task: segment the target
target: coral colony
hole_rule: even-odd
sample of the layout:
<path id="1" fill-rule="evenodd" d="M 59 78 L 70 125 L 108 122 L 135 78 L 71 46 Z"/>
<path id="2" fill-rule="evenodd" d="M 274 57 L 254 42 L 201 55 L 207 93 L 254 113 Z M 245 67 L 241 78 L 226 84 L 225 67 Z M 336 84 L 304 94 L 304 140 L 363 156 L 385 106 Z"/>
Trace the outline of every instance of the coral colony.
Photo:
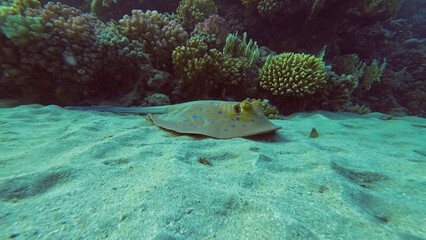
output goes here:
<path id="1" fill-rule="evenodd" d="M 17 99 L 24 103 L 33 103 L 65 105 L 95 105 L 107 102 L 123 106 L 143 106 L 172 104 L 201 99 L 234 100 L 240 101 L 248 98 L 267 99 L 283 113 L 313 110 L 349 111 L 362 114 L 374 111 L 396 114 L 426 116 L 425 43 L 412 32 L 411 27 L 416 24 L 397 16 L 403 0 L 320 1 L 255 0 L 227 1 L 220 0 L 144 1 L 96 0 L 77 3 L 73 7 L 63 3 L 32 0 L 5 0 L 0 6 L 0 97 Z"/>

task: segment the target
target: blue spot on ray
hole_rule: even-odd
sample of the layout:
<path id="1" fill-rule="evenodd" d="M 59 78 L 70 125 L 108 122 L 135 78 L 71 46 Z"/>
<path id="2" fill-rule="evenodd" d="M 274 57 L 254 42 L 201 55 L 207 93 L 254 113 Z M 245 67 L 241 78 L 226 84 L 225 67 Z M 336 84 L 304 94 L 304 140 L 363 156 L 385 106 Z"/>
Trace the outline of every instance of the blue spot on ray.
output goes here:
<path id="1" fill-rule="evenodd" d="M 238 121 L 241 119 L 238 117 L 235 119 Z"/>
<path id="2" fill-rule="evenodd" d="M 246 124 L 242 124 L 243 128 L 244 127 L 248 126 Z"/>
<path id="3" fill-rule="evenodd" d="M 255 122 L 255 120 L 253 119 L 250 120 L 253 122 Z"/>
<path id="4" fill-rule="evenodd" d="M 193 118 L 197 118 L 197 116 L 193 116 Z"/>
<path id="5" fill-rule="evenodd" d="M 224 129 L 225 132 L 229 131 L 227 130 L 229 129 Z"/>
<path id="6" fill-rule="evenodd" d="M 235 125 L 231 125 L 232 128 L 235 128 L 237 126 Z"/>
<path id="7" fill-rule="evenodd" d="M 222 111 L 218 111 L 218 114 L 222 114 Z"/>
<path id="8" fill-rule="evenodd" d="M 210 123 L 215 124 L 215 122 L 213 121 Z"/>
<path id="9" fill-rule="evenodd" d="M 184 120 L 183 122 L 188 122 L 188 120 Z"/>

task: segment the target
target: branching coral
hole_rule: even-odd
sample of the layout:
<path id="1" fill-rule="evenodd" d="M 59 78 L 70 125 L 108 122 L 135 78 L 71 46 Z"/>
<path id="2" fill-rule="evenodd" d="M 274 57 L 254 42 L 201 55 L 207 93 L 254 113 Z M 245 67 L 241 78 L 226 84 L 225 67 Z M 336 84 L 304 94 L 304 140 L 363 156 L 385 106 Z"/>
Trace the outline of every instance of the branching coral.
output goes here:
<path id="1" fill-rule="evenodd" d="M 318 0 L 314 1 L 308 0 L 293 1 L 289 0 L 241 0 L 242 4 L 249 9 L 257 9 L 258 13 L 262 16 L 274 21 L 278 18 L 286 17 L 300 11 L 305 12 L 306 18 L 311 18 L 315 14 L 322 8 L 323 2 Z M 310 12 L 309 17 L 308 16 L 307 12 Z"/>
<path id="2" fill-rule="evenodd" d="M 217 90 L 224 90 L 227 88 L 232 88 L 244 84 L 244 80 L 246 80 L 249 68 L 248 62 L 240 58 L 233 58 L 229 56 L 224 56 L 224 54 L 216 49 L 209 49 L 206 43 L 196 37 L 192 37 L 185 46 L 178 46 L 173 53 L 173 64 L 176 75 L 182 78 L 182 87 L 186 92 L 190 92 L 194 96 L 202 96 L 207 95 L 214 96 L 218 96 L 222 93 Z"/>
<path id="3" fill-rule="evenodd" d="M 195 30 L 197 30 L 203 33 L 208 35 L 212 35 L 220 41 L 218 45 L 224 47 L 227 36 L 231 33 L 230 27 L 226 21 L 226 20 L 221 17 L 218 15 L 214 14 L 202 22 L 201 22 L 196 25 Z"/>
<path id="4" fill-rule="evenodd" d="M 375 58 L 369 66 L 365 63 L 360 60 L 356 54 L 349 54 L 345 55 L 339 56 L 333 59 L 334 64 L 333 65 L 335 71 L 340 74 L 352 75 L 358 86 L 358 82 L 360 86 L 360 91 L 366 91 L 370 89 L 373 82 L 379 82 L 384 69 L 386 65 L 386 59 L 384 59 L 383 63 L 379 66 Z"/>
<path id="5" fill-rule="evenodd" d="M 45 23 L 42 19 L 38 17 L 34 17 L 18 15 L 8 15 L 0 25 L 0 30 L 5 34 L 7 38 L 11 39 L 15 45 L 21 46 L 27 44 L 28 42 L 40 40 L 44 39 L 49 37 L 49 35 L 43 33 L 44 29 L 46 28 Z"/>
<path id="6" fill-rule="evenodd" d="M 176 11 L 177 18 L 182 25 L 186 31 L 192 31 L 196 25 L 198 23 L 208 18 L 209 16 L 217 13 L 217 7 L 212 0 L 184 0 L 180 2 L 180 3 Z"/>
<path id="7" fill-rule="evenodd" d="M 129 40 L 118 31 L 115 26 L 105 25 L 92 15 L 83 13 L 79 10 L 60 3 L 50 2 L 41 8 L 26 8 L 23 14 L 15 14 L 20 17 L 40 19 L 44 27 L 38 33 L 43 36 L 48 36 L 35 41 L 18 42 L 13 38 L 8 39 L 2 29 L 1 35 L 0 48 L 1 69 L 5 72 L 0 81 L 0 85 L 8 89 L 12 89 L 13 93 L 31 102 L 65 104 L 77 104 L 82 100 L 102 96 L 117 96 L 131 90 L 142 74 L 141 65 L 149 63 L 147 56 L 143 54 L 143 47 L 141 43 Z M 16 46 L 11 48 L 11 43 Z"/>
<path id="8" fill-rule="evenodd" d="M 326 83 L 325 78 L 325 66 L 322 60 L 312 55 L 291 53 L 285 53 L 268 58 L 266 62 L 260 71 L 260 86 L 269 91 L 274 95 L 296 96 L 300 97 L 313 94 Z"/>
<path id="9" fill-rule="evenodd" d="M 255 42 L 250 39 L 248 43 L 247 42 L 247 34 L 245 33 L 243 34 L 243 38 L 242 40 L 238 39 L 238 33 L 234 33 L 236 34 L 231 34 L 227 36 L 225 47 L 224 45 L 223 52 L 225 56 L 227 56 L 246 59 L 247 63 L 250 68 L 256 60 L 257 60 L 259 56 L 259 52 L 257 44 L 257 42 Z"/>
<path id="10" fill-rule="evenodd" d="M 0 8 L 0 18 L 4 17 L 7 15 L 14 15 L 18 14 L 19 15 L 23 15 L 26 9 L 29 8 L 37 8 L 41 6 L 40 2 L 36 0 L 6 0 L 1 3 Z"/>
<path id="11" fill-rule="evenodd" d="M 36 8 L 40 7 L 40 2 L 33 0 L 10 0 L 2 3 L 0 7 L 0 30 L 10 39 L 17 45 L 23 45 L 29 42 L 38 40 L 43 39 L 49 37 L 48 35 L 41 33 L 46 29 L 45 21 L 39 17 L 27 16 L 25 12 L 27 8 Z"/>
<path id="12" fill-rule="evenodd" d="M 155 11 L 148 11 L 144 12 L 140 10 L 132 10 L 132 16 L 126 15 L 119 21 L 121 25 L 120 31 L 131 40 L 136 40 L 142 43 L 146 46 L 146 51 L 151 55 L 151 59 L 156 67 L 165 69 L 171 66 L 171 53 L 176 47 L 185 43 L 188 38 L 188 35 L 179 24 L 171 20 L 166 16 Z"/>
<path id="13" fill-rule="evenodd" d="M 173 52 L 173 63 L 175 74 L 183 79 L 182 83 L 183 89 L 185 89 L 195 96 L 201 96 L 216 88 L 220 78 L 221 66 L 217 60 L 221 60 L 221 54 L 215 49 L 209 50 L 206 44 L 202 40 L 195 38 L 191 38 L 186 45 L 177 47 Z"/>
<path id="14" fill-rule="evenodd" d="M 332 71 L 330 66 L 326 66 L 326 79 L 327 83 L 319 94 L 318 100 L 323 109 L 334 111 L 347 111 L 348 107 L 352 106 L 351 95 L 358 85 L 358 79 L 352 75 L 348 75 L 344 74 L 339 75 Z"/>
<path id="15" fill-rule="evenodd" d="M 249 72 L 259 55 L 257 44 L 251 40 L 247 44 L 246 34 L 244 34 L 243 40 L 238 39 L 237 34 L 233 35 L 229 34 L 222 52 L 215 48 L 211 48 L 211 44 L 208 44 L 208 38 L 200 38 L 196 34 L 189 40 L 185 46 L 177 47 L 173 53 L 173 64 L 176 75 L 183 79 L 182 88 L 187 89 L 196 96 L 218 96 L 227 90 L 232 91 L 242 87 L 247 86 L 249 82 L 248 78 Z M 235 91 L 233 95 L 239 95 Z"/>
<path id="16" fill-rule="evenodd" d="M 39 29 L 37 41 L 30 39 L 22 40 L 28 35 L 16 35 L 10 38 L 11 41 L 16 47 L 13 52 L 21 57 L 14 62 L 10 62 L 2 65 L 6 73 L 14 73 L 12 74 L 6 74 L 3 79 L 7 85 L 20 85 L 22 90 L 22 95 L 26 98 L 42 102 L 56 98 L 55 93 L 59 85 L 84 85 L 94 78 L 93 66 L 97 59 L 93 57 L 93 51 L 88 50 L 94 46 L 94 26 L 97 20 L 90 16 L 82 14 L 79 10 L 72 8 L 60 3 L 54 4 L 50 2 L 42 8 L 28 8 L 23 11 L 23 15 L 19 14 L 10 16 L 16 16 L 14 24 L 22 24 L 19 19 L 37 19 L 42 23 L 43 27 Z M 74 89 L 68 87 L 68 91 L 78 91 L 78 88 Z M 2 27 L 2 32 L 7 36 L 4 31 Z M 85 43 L 88 45 L 81 45 Z"/>
<path id="17" fill-rule="evenodd" d="M 386 65 L 386 59 L 384 59 L 383 63 L 379 66 L 376 59 L 374 59 L 370 65 L 366 67 L 364 73 L 361 78 L 361 85 L 363 90 L 368 90 L 370 89 L 373 82 L 380 82 L 380 78 Z"/>
<path id="18" fill-rule="evenodd" d="M 279 12 L 283 10 L 287 4 L 287 2 L 286 1 L 274 0 L 262 0 L 258 3 L 257 7 L 259 14 L 263 16 L 270 18 L 268 19 L 273 19 L 277 16 Z"/>
<path id="19" fill-rule="evenodd" d="M 333 58 L 333 70 L 340 74 L 352 75 L 353 76 L 357 83 L 364 72 L 366 65 L 364 62 L 362 62 L 356 54 L 346 54 L 348 55 L 344 55 Z"/>

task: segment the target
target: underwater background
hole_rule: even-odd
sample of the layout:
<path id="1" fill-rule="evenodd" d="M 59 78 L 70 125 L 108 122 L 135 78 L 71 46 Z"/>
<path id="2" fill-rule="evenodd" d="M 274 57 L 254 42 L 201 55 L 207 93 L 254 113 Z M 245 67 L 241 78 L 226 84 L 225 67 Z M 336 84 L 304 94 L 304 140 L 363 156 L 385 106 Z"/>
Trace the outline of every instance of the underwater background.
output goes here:
<path id="1" fill-rule="evenodd" d="M 20 104 L 92 105 L 147 106 L 172 104 L 201 99 L 242 100 L 247 98 L 267 100 L 282 114 L 313 110 L 346 111 L 364 114 L 373 111 L 399 116 L 410 115 L 426 117 L 425 50 L 426 2 L 418 0 L 364 0 L 356 1 L 310 0 L 295 1 L 283 0 L 182 0 L 143 0 L 44 1 L 30 0 L 7 0 L 0 3 L 0 99 L 18 99 Z"/>
<path id="2" fill-rule="evenodd" d="M 426 239 L 426 118 L 426 0 L 416 0 L 91 0 L 40 1 L 36 0 L 0 0 L 0 239 L 195 239 L 255 239 L 415 240 Z"/>

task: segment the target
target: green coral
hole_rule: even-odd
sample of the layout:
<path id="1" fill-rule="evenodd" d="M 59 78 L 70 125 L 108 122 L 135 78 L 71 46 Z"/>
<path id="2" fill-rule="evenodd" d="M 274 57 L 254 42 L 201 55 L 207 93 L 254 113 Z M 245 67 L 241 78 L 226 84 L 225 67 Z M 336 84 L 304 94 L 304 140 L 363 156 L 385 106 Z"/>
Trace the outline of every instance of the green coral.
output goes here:
<path id="1" fill-rule="evenodd" d="M 326 71 L 324 62 L 321 59 L 309 54 L 287 53 L 283 53 L 273 57 L 269 57 L 260 71 L 260 86 L 269 91 L 274 95 L 280 95 L 300 97 L 313 94 L 326 83 L 325 76 Z"/>
<path id="2" fill-rule="evenodd" d="M 178 20 L 187 32 L 191 32 L 194 28 L 197 23 L 202 21 L 206 19 L 211 15 L 217 13 L 217 7 L 212 0 L 184 0 L 180 2 L 180 3 L 176 11 L 176 15 Z"/>
<path id="3" fill-rule="evenodd" d="M 124 15 L 122 19 L 118 20 L 121 26 L 119 28 L 122 33 L 131 40 L 137 40 L 147 47 L 145 51 L 151 55 L 151 60 L 156 67 L 163 69 L 168 69 L 171 64 L 171 53 L 176 47 L 184 44 L 188 38 L 188 34 L 177 22 L 170 20 L 167 16 L 156 11 L 149 11 L 144 12 L 140 10 L 132 10 L 132 16 Z"/>
<path id="4" fill-rule="evenodd" d="M 208 49 L 207 45 L 200 39 L 195 38 L 191 38 L 185 46 L 179 46 L 174 50 L 172 55 L 175 74 L 183 79 L 182 84 L 183 88 L 188 90 L 193 94 L 197 96 L 205 94 L 210 90 L 216 87 L 215 79 L 220 78 L 219 71 L 220 73 L 220 65 L 218 61 L 221 57 L 219 52 L 215 49 Z"/>
<path id="5" fill-rule="evenodd" d="M 283 7 L 286 5 L 288 5 L 286 0 L 286 2 L 274 0 L 261 0 L 258 4 L 257 8 L 260 15 L 273 19 L 279 14 L 282 9 L 286 9 Z"/>
<path id="6" fill-rule="evenodd" d="M 333 68 L 336 73 L 348 75 L 352 76 L 353 79 L 357 86 L 359 85 L 358 90 L 365 91 L 369 90 L 374 82 L 379 82 L 386 64 L 386 58 L 380 66 L 375 58 L 368 67 L 366 63 L 365 63 L 359 59 L 359 57 L 355 54 L 348 54 L 333 58 Z"/>
<path id="7" fill-rule="evenodd" d="M 360 78 L 364 72 L 364 70 L 366 66 L 366 64 L 359 59 L 358 55 L 354 54 L 347 54 L 342 56 L 334 57 L 333 60 L 333 70 L 337 73 L 341 74 L 352 75 L 357 84 L 358 84 Z"/>
<path id="8" fill-rule="evenodd" d="M 29 8 L 37 8 L 41 6 L 40 2 L 36 0 L 6 0 L 2 2 L 0 6 L 0 19 L 4 18 L 8 15 L 23 15 L 26 9 Z"/>
<path id="9" fill-rule="evenodd" d="M 35 0 L 18 0 L 10 1 L 10 0 L 2 3 L 0 7 L 0 29 L 3 34 L 12 41 L 15 45 L 20 46 L 24 45 L 31 41 L 48 38 L 48 35 L 43 33 L 46 27 L 45 21 L 41 17 L 26 16 L 24 11 L 28 8 L 36 8 L 41 6 L 40 2 Z"/>
<path id="10" fill-rule="evenodd" d="M 247 61 L 242 58 L 234 58 L 230 56 L 226 56 L 220 51 L 216 49 L 209 49 L 208 45 L 201 39 L 192 36 L 185 46 L 179 46 L 174 50 L 172 55 L 173 59 L 173 65 L 175 74 L 182 79 L 181 87 L 187 92 L 190 92 L 194 96 L 215 95 L 215 91 L 238 86 L 242 84 L 247 77 L 249 69 L 250 69 Z"/>
<path id="11" fill-rule="evenodd" d="M 229 34 L 226 40 L 226 43 L 223 49 L 223 54 L 226 56 L 240 58 L 245 58 L 247 62 L 249 67 L 252 67 L 253 63 L 257 60 L 259 56 L 259 52 L 257 44 L 257 42 L 252 42 L 251 38 L 247 44 L 247 35 L 245 32 L 243 35 L 243 39 L 240 41 L 238 38 L 238 32 L 234 34 Z"/>
<path id="12" fill-rule="evenodd" d="M 205 43 L 206 43 L 209 49 L 215 48 L 218 49 L 222 49 L 225 43 L 222 43 L 218 37 L 214 34 L 203 33 L 202 31 L 196 29 L 190 34 L 191 38 L 195 38 L 200 39 Z"/>
<path id="13" fill-rule="evenodd" d="M 377 61 L 378 60 L 374 59 L 371 64 L 371 65 L 366 67 L 364 73 L 361 78 L 361 85 L 363 90 L 368 90 L 370 89 L 373 82 L 380 82 L 380 79 L 383 73 L 383 71 L 386 65 L 386 59 L 384 59 L 383 63 L 379 66 Z"/>
<path id="14" fill-rule="evenodd" d="M 20 46 L 24 45 L 31 41 L 48 38 L 48 34 L 42 33 L 45 27 L 43 19 L 38 17 L 26 17 L 19 15 L 8 15 L 5 20 L 0 26 L 0 29 L 15 45 Z"/>

